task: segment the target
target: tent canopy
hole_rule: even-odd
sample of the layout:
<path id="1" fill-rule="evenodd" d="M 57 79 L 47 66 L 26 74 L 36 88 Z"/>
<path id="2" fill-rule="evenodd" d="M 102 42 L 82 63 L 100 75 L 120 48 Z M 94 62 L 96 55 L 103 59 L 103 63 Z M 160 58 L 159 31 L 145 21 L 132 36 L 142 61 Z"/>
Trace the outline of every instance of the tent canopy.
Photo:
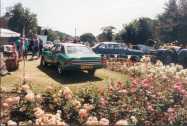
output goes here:
<path id="1" fill-rule="evenodd" d="M 8 29 L 0 28 L 0 37 L 6 38 L 11 37 L 20 37 L 20 33 L 15 32 Z"/>

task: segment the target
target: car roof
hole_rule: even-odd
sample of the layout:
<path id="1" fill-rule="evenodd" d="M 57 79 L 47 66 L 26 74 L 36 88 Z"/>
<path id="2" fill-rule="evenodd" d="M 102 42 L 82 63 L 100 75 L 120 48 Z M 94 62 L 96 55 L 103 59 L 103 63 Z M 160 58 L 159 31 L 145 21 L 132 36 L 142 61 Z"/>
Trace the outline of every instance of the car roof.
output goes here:
<path id="1" fill-rule="evenodd" d="M 86 45 L 75 43 L 56 43 L 64 46 L 84 46 Z"/>
<path id="2" fill-rule="evenodd" d="M 113 42 L 102 42 L 100 43 L 107 44 L 119 44 L 121 43 Z"/>

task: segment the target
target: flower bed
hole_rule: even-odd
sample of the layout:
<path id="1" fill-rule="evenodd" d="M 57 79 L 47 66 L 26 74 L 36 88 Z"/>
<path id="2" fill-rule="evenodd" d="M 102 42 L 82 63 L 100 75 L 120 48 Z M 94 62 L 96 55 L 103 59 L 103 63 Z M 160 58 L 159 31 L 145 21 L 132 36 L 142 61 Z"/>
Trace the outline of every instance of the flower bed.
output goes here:
<path id="1" fill-rule="evenodd" d="M 112 82 L 101 87 L 96 87 L 92 86 L 74 93 L 67 87 L 55 89 L 49 87 L 44 94 L 34 94 L 30 85 L 23 85 L 19 87 L 14 94 L 4 95 L 1 106 L 2 113 L 1 122 L 5 124 L 14 125 L 18 124 L 35 125 L 73 125 L 98 125 L 102 126 L 113 125 L 155 126 L 180 126 L 187 125 L 187 83 L 186 79 L 187 75 L 187 71 L 180 66 L 176 65 L 164 66 L 160 63 L 153 65 L 145 62 L 143 63 L 138 63 L 135 65 L 129 64 L 128 68 L 124 65 L 120 71 L 129 75 L 129 79 L 125 82 Z"/>

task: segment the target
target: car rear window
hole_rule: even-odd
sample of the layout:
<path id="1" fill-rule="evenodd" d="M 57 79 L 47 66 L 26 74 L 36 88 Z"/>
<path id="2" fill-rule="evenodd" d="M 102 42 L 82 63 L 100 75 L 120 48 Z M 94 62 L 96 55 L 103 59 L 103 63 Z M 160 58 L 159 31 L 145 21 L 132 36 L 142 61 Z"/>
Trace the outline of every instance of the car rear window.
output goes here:
<path id="1" fill-rule="evenodd" d="M 94 52 L 89 48 L 85 46 L 67 46 L 66 50 L 67 54 L 94 54 Z"/>

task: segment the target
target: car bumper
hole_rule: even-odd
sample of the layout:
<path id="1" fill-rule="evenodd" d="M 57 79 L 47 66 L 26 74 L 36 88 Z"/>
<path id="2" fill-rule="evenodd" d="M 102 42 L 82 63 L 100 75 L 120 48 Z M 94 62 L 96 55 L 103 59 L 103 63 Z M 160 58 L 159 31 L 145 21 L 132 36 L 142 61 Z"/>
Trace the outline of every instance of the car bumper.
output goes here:
<path id="1" fill-rule="evenodd" d="M 63 70 L 87 70 L 100 69 L 104 67 L 104 65 L 102 64 L 92 65 L 94 64 L 72 64 L 70 65 L 65 65 L 63 66 Z"/>

